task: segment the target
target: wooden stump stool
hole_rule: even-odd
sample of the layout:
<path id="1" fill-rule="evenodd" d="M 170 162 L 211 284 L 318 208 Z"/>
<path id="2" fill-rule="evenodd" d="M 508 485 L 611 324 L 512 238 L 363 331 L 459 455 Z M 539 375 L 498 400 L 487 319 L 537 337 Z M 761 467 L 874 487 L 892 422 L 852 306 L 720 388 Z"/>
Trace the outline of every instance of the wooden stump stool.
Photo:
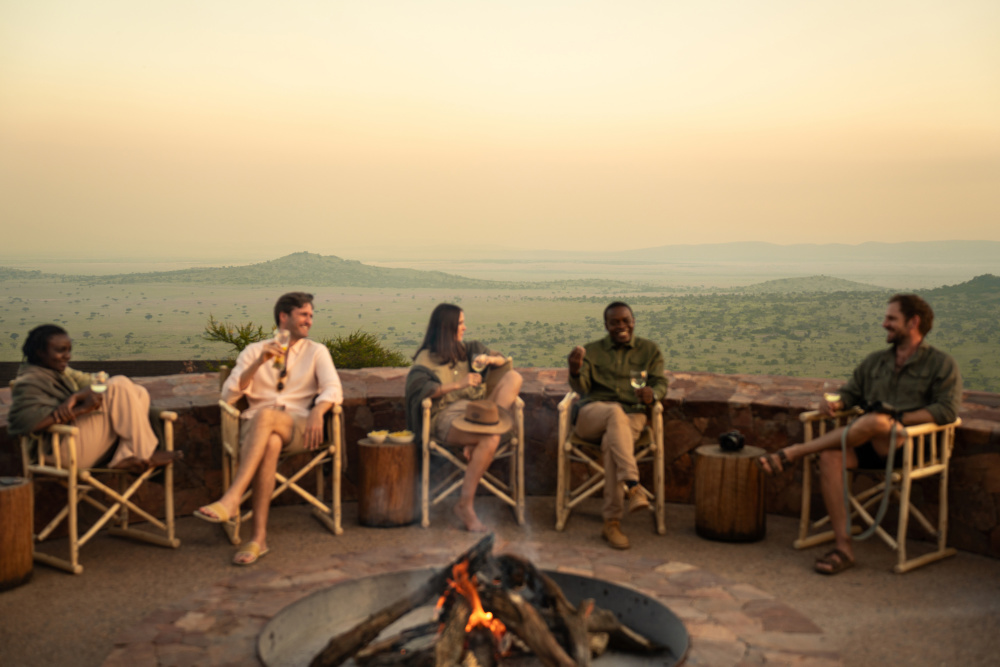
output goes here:
<path id="1" fill-rule="evenodd" d="M 417 449 L 416 444 L 375 443 L 366 438 L 359 441 L 358 446 L 360 475 L 359 494 L 359 520 L 361 524 L 376 527 L 386 527 L 403 526 L 413 523 L 417 517 L 416 489 Z"/>
<path id="2" fill-rule="evenodd" d="M 0 477 L 0 592 L 17 587 L 29 581 L 33 573 L 33 486 L 28 479 L 17 477 Z"/>
<path id="3" fill-rule="evenodd" d="M 697 448 L 697 461 L 695 483 L 696 531 L 699 536 L 710 539 L 734 542 L 747 542 L 762 539 L 766 531 L 764 493 L 764 476 L 753 460 L 766 453 L 762 448 L 748 446 L 736 452 L 723 451 L 719 445 L 705 445 Z"/>

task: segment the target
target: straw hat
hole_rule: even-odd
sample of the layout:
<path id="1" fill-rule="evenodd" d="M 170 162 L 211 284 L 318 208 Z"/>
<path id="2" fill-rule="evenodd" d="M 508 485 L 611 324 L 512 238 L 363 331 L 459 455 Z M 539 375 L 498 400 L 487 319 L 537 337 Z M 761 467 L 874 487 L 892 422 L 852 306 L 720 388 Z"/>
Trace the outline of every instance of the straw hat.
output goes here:
<path id="1" fill-rule="evenodd" d="M 494 434 L 501 434 L 507 432 L 511 427 L 512 421 L 509 415 L 499 409 L 495 402 L 488 400 L 469 401 L 466 407 L 464 416 L 456 419 L 452 422 L 452 426 L 460 430 L 473 433 Z"/>

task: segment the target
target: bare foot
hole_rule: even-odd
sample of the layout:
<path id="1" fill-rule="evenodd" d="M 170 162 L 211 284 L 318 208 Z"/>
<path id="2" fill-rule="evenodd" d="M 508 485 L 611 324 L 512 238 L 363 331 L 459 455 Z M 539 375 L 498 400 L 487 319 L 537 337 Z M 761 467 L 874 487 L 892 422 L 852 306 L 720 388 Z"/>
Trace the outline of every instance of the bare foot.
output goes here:
<path id="1" fill-rule="evenodd" d="M 124 470 L 131 474 L 139 475 L 146 471 L 150 466 L 147 462 L 134 456 L 128 456 L 112 466 L 112 469 L 120 470 Z"/>
<path id="2" fill-rule="evenodd" d="M 464 524 L 468 531 L 480 533 L 487 531 L 487 527 L 479 520 L 474 510 L 471 506 L 466 507 L 461 503 L 457 503 L 454 507 L 454 512 Z"/>
<path id="3" fill-rule="evenodd" d="M 184 458 L 184 451 L 169 451 L 161 450 L 159 451 L 155 451 L 152 456 L 148 459 L 148 464 L 152 467 L 161 467 Z"/>

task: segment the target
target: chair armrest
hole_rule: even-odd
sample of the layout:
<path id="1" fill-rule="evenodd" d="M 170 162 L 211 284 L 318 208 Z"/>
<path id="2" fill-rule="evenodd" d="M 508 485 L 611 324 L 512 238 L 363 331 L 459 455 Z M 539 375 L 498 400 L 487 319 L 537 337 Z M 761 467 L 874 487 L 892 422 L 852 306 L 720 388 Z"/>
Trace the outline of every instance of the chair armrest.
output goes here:
<path id="1" fill-rule="evenodd" d="M 799 415 L 800 422 L 806 422 L 821 421 L 827 419 L 836 419 L 850 416 L 863 414 L 863 410 L 856 406 L 851 408 L 833 413 L 832 415 L 825 415 L 817 410 L 804 412 Z"/>
<path id="2" fill-rule="evenodd" d="M 565 412 L 569 410 L 569 409 L 578 397 L 576 393 L 570 390 L 565 396 L 558 404 L 558 410 L 560 414 Z"/>
<path id="3" fill-rule="evenodd" d="M 959 418 L 953 422 L 946 424 L 940 425 L 930 422 L 916 425 L 906 426 L 905 430 L 908 437 L 919 436 L 926 435 L 951 429 L 958 427 L 963 421 Z"/>
<path id="4" fill-rule="evenodd" d="M 165 411 L 160 411 L 159 416 L 161 420 L 166 421 L 174 422 L 178 419 L 178 415 L 176 412 L 163 410 Z"/>
<path id="5" fill-rule="evenodd" d="M 54 434 L 74 436 L 74 437 L 79 435 L 79 431 L 78 427 L 64 424 L 56 424 L 49 426 L 45 431 L 52 434 Z"/>
<path id="6" fill-rule="evenodd" d="M 219 399 L 218 403 L 221 410 L 226 414 L 235 418 L 239 418 L 240 414 L 241 414 L 239 410 L 225 401 Z"/>

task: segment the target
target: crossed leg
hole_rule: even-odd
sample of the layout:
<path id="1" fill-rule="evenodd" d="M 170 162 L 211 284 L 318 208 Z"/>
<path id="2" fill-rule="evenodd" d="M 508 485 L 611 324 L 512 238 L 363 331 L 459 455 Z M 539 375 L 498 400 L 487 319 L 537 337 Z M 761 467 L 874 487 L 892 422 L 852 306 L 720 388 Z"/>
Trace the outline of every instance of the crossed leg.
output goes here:
<path id="1" fill-rule="evenodd" d="M 852 563 L 854 559 L 852 540 L 847 530 L 847 516 L 844 504 L 844 489 L 843 476 L 844 456 L 841 450 L 841 441 L 844 427 L 840 427 L 808 442 L 789 446 L 782 450 L 789 464 L 809 454 L 819 453 L 819 463 L 821 491 L 835 537 L 835 548 L 843 554 L 834 556 L 839 561 L 846 559 Z M 876 453 L 883 457 L 888 456 L 889 444 L 894 421 L 888 414 L 870 413 L 860 417 L 851 424 L 847 437 L 846 465 L 848 469 L 855 469 L 859 463 L 854 448 L 870 441 Z M 783 469 L 778 457 L 768 455 L 760 459 L 761 465 L 767 472 L 774 473 Z M 832 574 L 839 565 L 829 561 L 830 555 L 817 562 L 816 570 Z"/>
<path id="2" fill-rule="evenodd" d="M 466 432 L 453 427 L 447 432 L 446 443 L 464 446 L 467 465 L 459 499 L 454 507 L 454 512 L 463 522 L 467 530 L 474 532 L 484 532 L 487 528 L 479 519 L 474 510 L 474 499 L 480 480 L 492 462 L 495 453 L 501 441 L 500 434 L 478 434 Z M 493 401 L 501 408 L 509 411 L 517 397 L 522 384 L 522 376 L 515 371 L 508 371 L 499 381 L 488 398 Z"/>
<path id="3" fill-rule="evenodd" d="M 252 535 L 250 541 L 258 544 L 261 552 L 266 550 L 266 528 L 272 494 L 275 484 L 275 474 L 281 450 L 292 440 L 294 429 L 294 419 L 286 412 L 270 409 L 264 409 L 257 413 L 246 426 L 248 433 L 241 451 L 240 465 L 229 488 L 217 502 L 223 506 L 227 517 L 238 513 L 243 495 L 252 484 Z M 209 505 L 198 510 L 205 516 L 223 519 Z"/>

